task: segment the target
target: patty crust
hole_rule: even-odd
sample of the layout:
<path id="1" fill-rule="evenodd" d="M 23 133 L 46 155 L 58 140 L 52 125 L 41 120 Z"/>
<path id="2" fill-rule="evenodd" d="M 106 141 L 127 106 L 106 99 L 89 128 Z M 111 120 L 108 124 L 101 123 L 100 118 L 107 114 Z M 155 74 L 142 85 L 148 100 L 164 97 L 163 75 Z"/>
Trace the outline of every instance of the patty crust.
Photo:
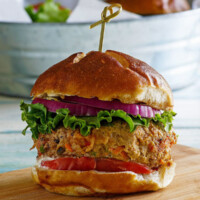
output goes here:
<path id="1" fill-rule="evenodd" d="M 156 168 L 162 165 L 166 164 L 170 164 L 171 160 L 171 146 L 177 142 L 177 137 L 173 130 L 169 132 L 164 131 L 161 127 L 151 121 L 148 128 L 143 126 L 137 126 L 136 130 L 131 134 L 127 123 L 121 120 L 117 120 L 106 126 L 102 126 L 98 129 L 93 129 L 89 136 L 82 136 L 78 128 L 74 130 L 68 128 L 60 127 L 58 128 L 50 134 L 40 134 L 39 139 L 34 141 L 34 145 L 38 151 L 38 158 L 43 155 L 54 158 L 63 157 L 71 157 L 73 156 L 78 157 L 87 156 L 85 157 L 108 158 L 112 158 L 125 161 L 133 161 L 139 163 L 144 164 L 152 168 Z"/>

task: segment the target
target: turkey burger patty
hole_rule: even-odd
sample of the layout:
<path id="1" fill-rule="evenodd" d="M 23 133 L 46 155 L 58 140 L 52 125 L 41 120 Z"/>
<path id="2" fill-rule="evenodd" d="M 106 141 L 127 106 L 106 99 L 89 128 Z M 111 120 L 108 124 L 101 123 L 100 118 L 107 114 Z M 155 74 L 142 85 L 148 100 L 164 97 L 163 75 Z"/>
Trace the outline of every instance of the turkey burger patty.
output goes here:
<path id="1" fill-rule="evenodd" d="M 171 160 L 171 146 L 176 143 L 177 138 L 173 130 L 167 132 L 153 122 L 151 122 L 149 128 L 141 126 L 137 126 L 136 130 L 131 134 L 127 123 L 121 120 L 117 120 L 106 126 L 101 126 L 101 128 L 92 130 L 90 135 L 86 136 L 82 136 L 79 129 L 72 130 L 71 128 L 58 127 L 52 134 L 44 135 L 40 134 L 39 138 L 33 142 L 38 151 L 38 160 L 41 156 L 46 157 L 56 158 L 63 157 L 83 157 L 108 158 L 112 158 L 124 161 L 133 161 L 139 163 L 144 164 L 151 168 L 157 168 L 162 165 L 166 164 L 170 164 Z"/>

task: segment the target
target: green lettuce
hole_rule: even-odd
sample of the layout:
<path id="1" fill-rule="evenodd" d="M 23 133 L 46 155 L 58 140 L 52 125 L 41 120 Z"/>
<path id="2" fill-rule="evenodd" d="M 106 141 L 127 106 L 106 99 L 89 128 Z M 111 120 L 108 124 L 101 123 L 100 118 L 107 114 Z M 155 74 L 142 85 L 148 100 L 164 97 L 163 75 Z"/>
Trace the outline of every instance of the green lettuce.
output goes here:
<path id="1" fill-rule="evenodd" d="M 160 116 L 160 114 L 155 114 L 155 117 L 151 119 L 156 123 L 157 123 L 161 126 L 163 126 L 166 132 L 168 132 L 172 129 L 173 125 L 173 123 L 172 123 L 174 119 L 172 118 L 177 115 L 176 114 L 174 111 L 167 111 L 163 112 Z"/>
<path id="2" fill-rule="evenodd" d="M 167 132 L 171 130 L 173 118 L 176 114 L 172 111 L 166 111 L 161 114 L 156 114 L 154 118 L 143 118 L 139 115 L 135 116 L 130 115 L 125 112 L 121 110 L 115 110 L 107 111 L 109 110 L 100 111 L 97 116 L 91 117 L 81 117 L 71 116 L 69 109 L 60 109 L 56 111 L 56 113 L 49 112 L 45 106 L 39 103 L 35 104 L 27 104 L 21 101 L 20 108 L 22 112 L 21 116 L 23 121 L 26 121 L 27 125 L 25 129 L 21 133 L 25 135 L 28 128 L 31 130 L 33 139 L 37 139 L 40 133 L 43 134 L 50 134 L 54 130 L 60 125 L 62 125 L 66 128 L 70 128 L 74 130 L 79 127 L 81 135 L 85 136 L 90 135 L 91 129 L 95 128 L 99 128 L 103 125 L 108 125 L 112 123 L 114 119 L 118 118 L 125 121 L 129 126 L 131 133 L 135 130 L 138 125 L 148 127 L 151 120 L 163 127 Z"/>
<path id="3" fill-rule="evenodd" d="M 26 12 L 28 13 L 31 18 L 33 22 L 65 22 L 68 18 L 70 14 L 71 11 L 70 10 L 66 8 L 60 9 L 60 4 L 55 2 L 52 0 L 47 0 L 42 4 L 40 5 L 38 10 L 36 11 L 35 12 L 34 5 L 30 5 L 25 8 Z"/>

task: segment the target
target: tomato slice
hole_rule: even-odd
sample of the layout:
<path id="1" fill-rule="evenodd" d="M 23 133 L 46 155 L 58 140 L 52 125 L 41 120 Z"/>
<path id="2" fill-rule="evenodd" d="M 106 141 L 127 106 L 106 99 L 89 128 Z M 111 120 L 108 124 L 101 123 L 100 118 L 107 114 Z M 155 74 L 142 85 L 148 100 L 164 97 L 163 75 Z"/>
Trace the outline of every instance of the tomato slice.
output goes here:
<path id="1" fill-rule="evenodd" d="M 114 172 L 131 171 L 140 174 L 148 174 L 152 172 L 152 170 L 144 165 L 133 162 L 127 162 L 114 159 L 98 159 L 96 162 L 96 169 L 97 171 Z"/>
<path id="2" fill-rule="evenodd" d="M 96 167 L 96 162 L 94 158 L 83 157 L 79 158 L 74 158 L 68 157 L 66 158 L 60 158 L 53 160 L 46 161 L 42 161 L 41 166 L 43 166 L 47 167 L 51 169 L 60 170 L 76 170 L 85 171 L 94 170 Z"/>
<path id="3" fill-rule="evenodd" d="M 34 9 L 35 12 L 36 10 L 36 13 L 39 9 L 42 4 L 43 6 L 43 3 L 39 3 L 32 5 Z"/>
<path id="4" fill-rule="evenodd" d="M 105 159 L 107 158 L 97 159 L 85 157 L 77 158 L 66 157 L 64 158 L 59 158 L 54 160 L 46 161 L 42 161 L 41 166 L 43 166 L 47 167 L 51 169 L 60 170 L 77 170 L 84 171 L 95 170 L 105 172 L 114 172 L 131 171 L 140 174 L 148 174 L 152 172 L 154 170 L 152 170 L 146 166 L 133 162 L 127 162 L 114 159 Z"/>

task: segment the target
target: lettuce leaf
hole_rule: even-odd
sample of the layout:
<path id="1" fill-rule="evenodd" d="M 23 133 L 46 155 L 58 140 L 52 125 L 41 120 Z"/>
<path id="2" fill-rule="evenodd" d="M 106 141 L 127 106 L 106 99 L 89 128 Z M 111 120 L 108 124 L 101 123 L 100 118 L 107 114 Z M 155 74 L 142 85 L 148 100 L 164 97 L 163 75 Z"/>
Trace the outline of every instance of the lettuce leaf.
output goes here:
<path id="1" fill-rule="evenodd" d="M 64 9 L 60 9 L 60 4 L 55 2 L 52 0 L 47 0 L 42 4 L 40 5 L 38 10 L 36 12 L 33 5 L 30 5 L 25 8 L 26 12 L 28 13 L 31 18 L 33 22 L 65 22 L 68 18 L 70 14 L 71 11 L 70 10 L 66 8 Z"/>
<path id="2" fill-rule="evenodd" d="M 166 113 L 166 111 L 161 114 L 163 115 L 157 114 L 155 114 L 155 117 L 153 119 L 154 122 L 159 124 L 159 125 L 164 127 L 165 131 L 168 132 L 172 129 L 173 125 L 173 117 L 177 115 L 176 114 L 174 111 L 167 111 Z"/>
<path id="3" fill-rule="evenodd" d="M 38 103 L 36 104 L 27 104 L 21 101 L 20 108 L 22 112 L 21 117 L 23 121 L 26 121 L 27 125 L 25 129 L 21 133 L 25 135 L 28 128 L 31 130 L 33 139 L 37 139 L 40 133 L 43 134 L 49 134 L 60 125 L 62 125 L 66 128 L 70 127 L 73 130 L 80 127 L 80 133 L 84 136 L 90 135 L 91 129 L 96 128 L 100 128 L 104 124 L 112 124 L 113 120 L 117 118 L 125 121 L 129 126 L 131 133 L 135 130 L 138 125 L 148 127 L 151 120 L 163 127 L 167 132 L 171 130 L 173 118 L 176 114 L 172 111 L 165 111 L 162 115 L 158 114 L 153 118 L 142 118 L 140 115 L 136 116 L 132 116 L 121 110 L 115 110 L 107 111 L 109 110 L 100 111 L 97 116 L 91 117 L 81 117 L 71 116 L 69 109 L 60 109 L 56 111 L 56 113 L 47 112 L 47 108 L 43 105 Z"/>

